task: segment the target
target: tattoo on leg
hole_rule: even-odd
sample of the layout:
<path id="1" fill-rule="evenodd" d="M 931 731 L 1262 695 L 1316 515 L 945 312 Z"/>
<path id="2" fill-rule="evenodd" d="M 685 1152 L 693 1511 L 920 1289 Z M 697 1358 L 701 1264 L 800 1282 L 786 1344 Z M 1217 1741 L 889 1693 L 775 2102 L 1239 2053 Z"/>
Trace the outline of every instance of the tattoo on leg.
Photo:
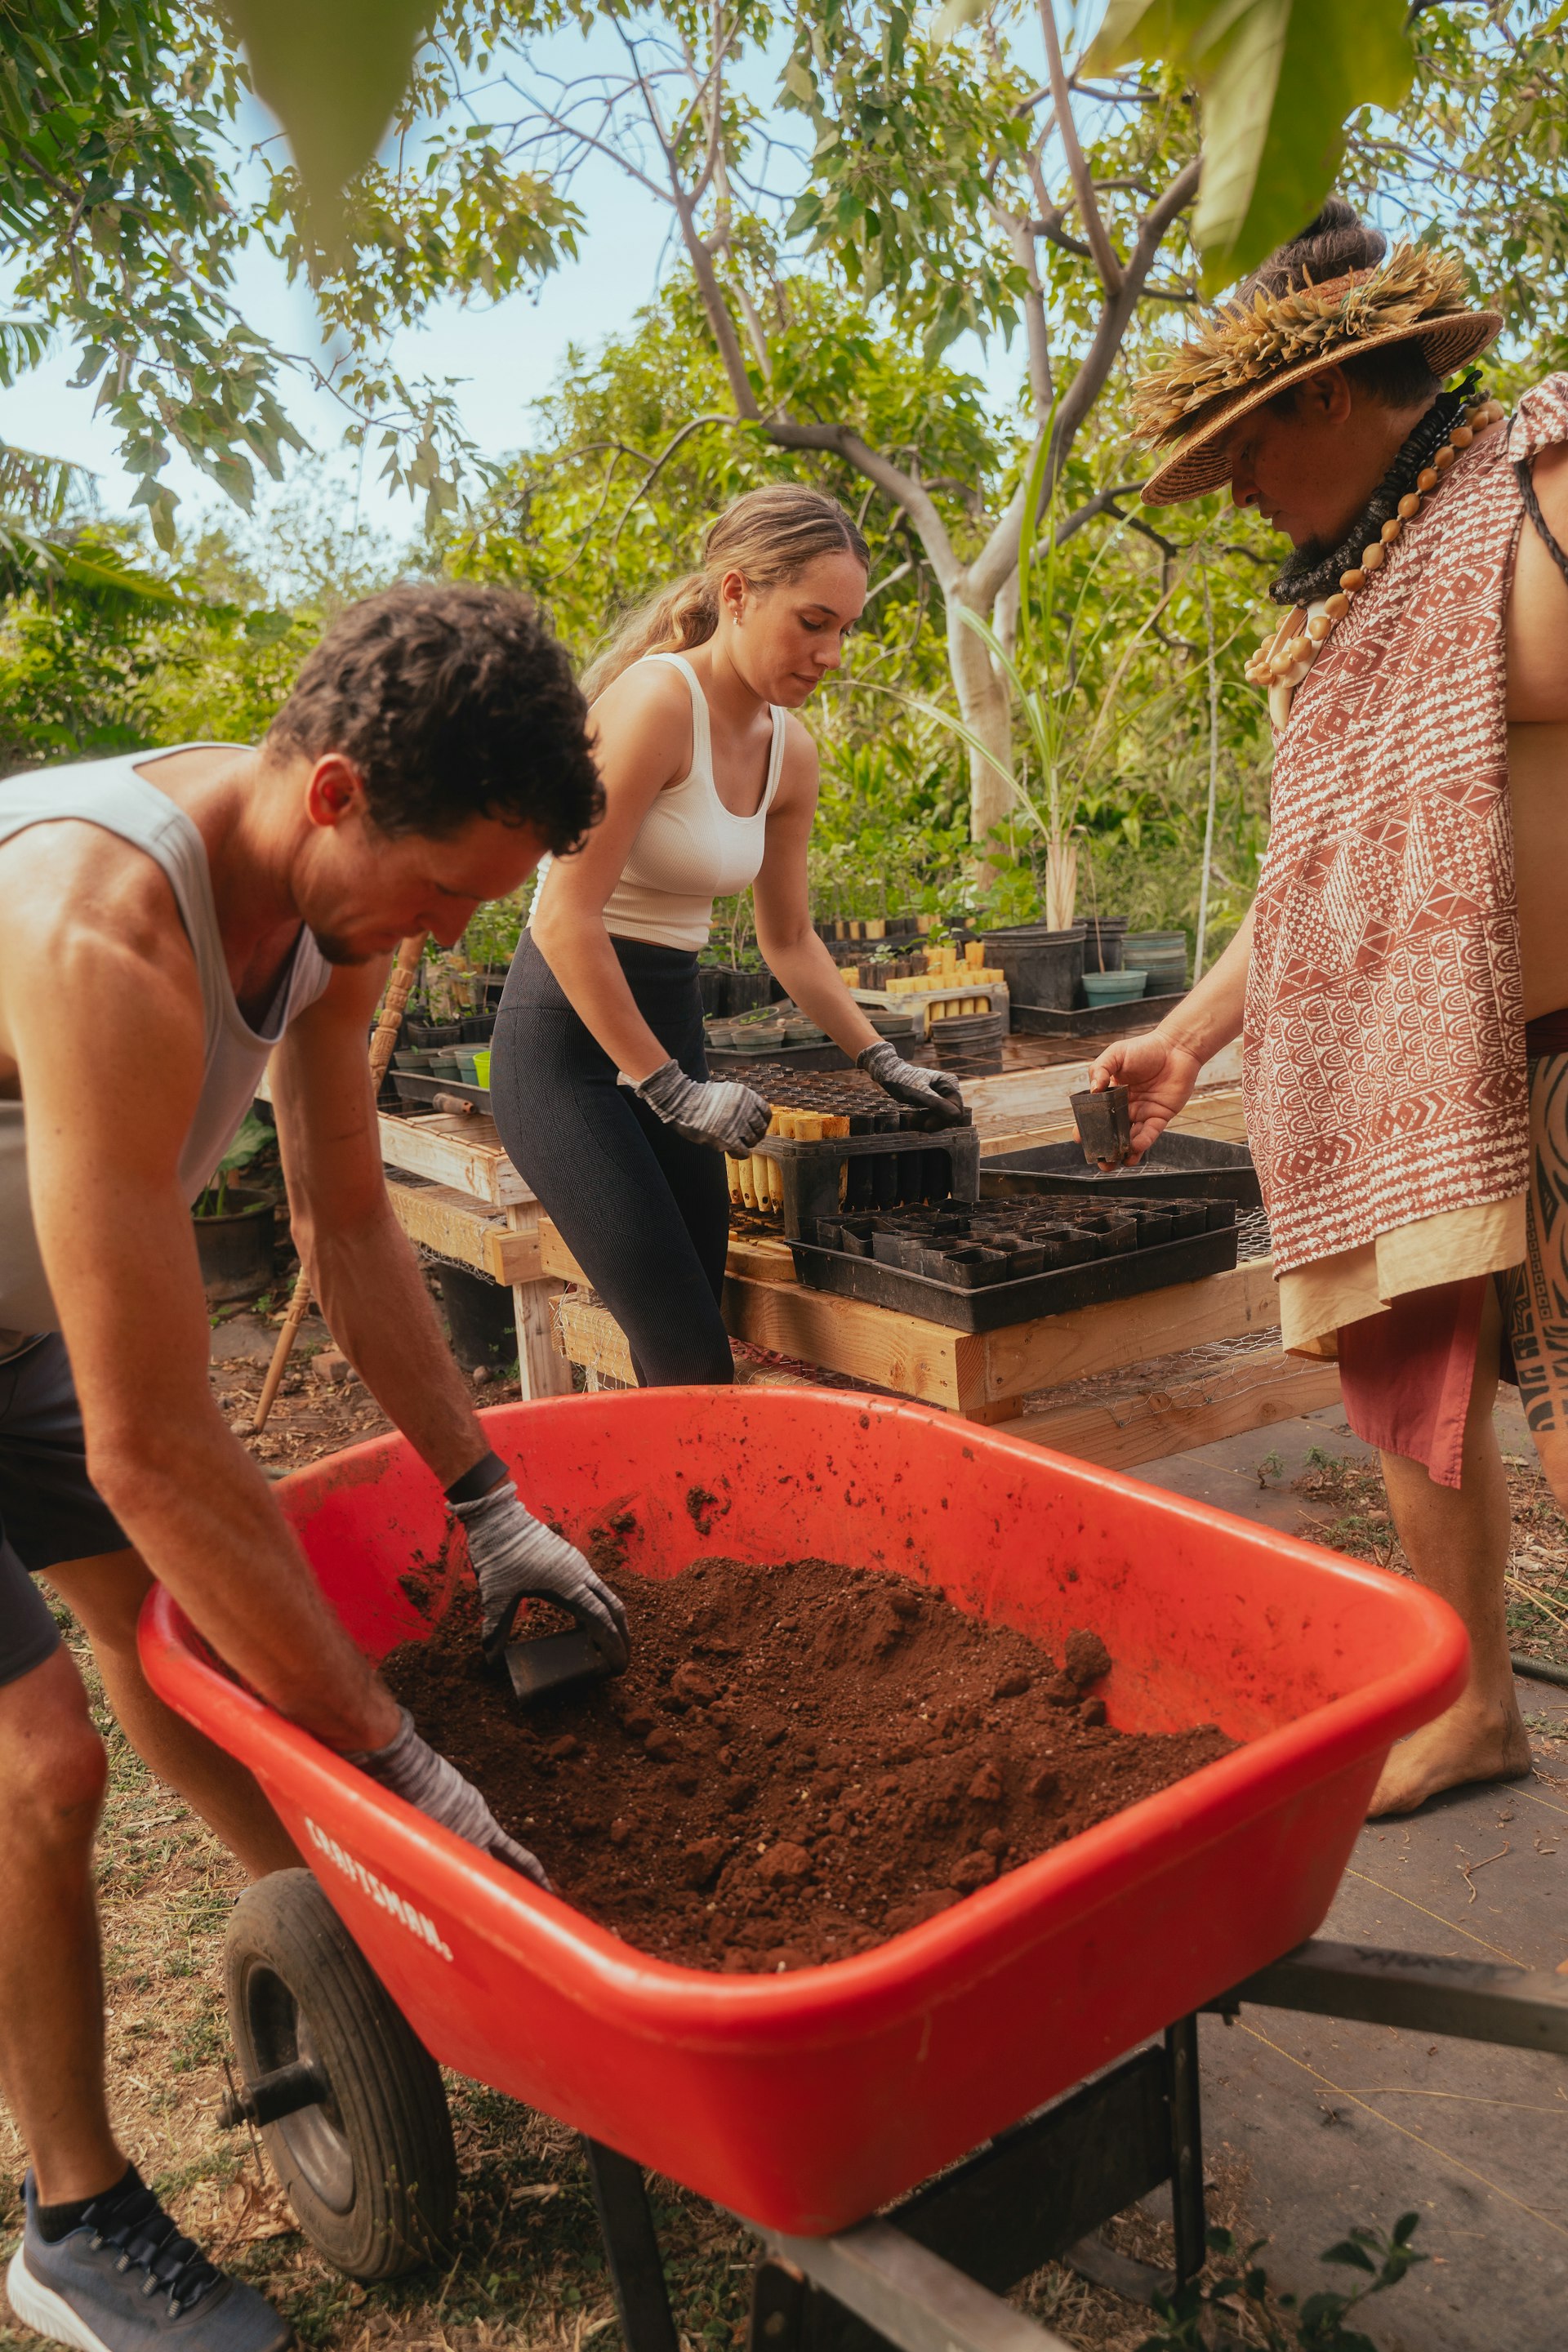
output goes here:
<path id="1" fill-rule="evenodd" d="M 1526 1259 L 1522 1265 L 1510 1270 L 1501 1284 L 1521 1402 L 1531 1433 L 1549 1433 L 1568 1430 L 1568 1055 L 1552 1055 L 1530 1063 L 1531 1150 Z"/>

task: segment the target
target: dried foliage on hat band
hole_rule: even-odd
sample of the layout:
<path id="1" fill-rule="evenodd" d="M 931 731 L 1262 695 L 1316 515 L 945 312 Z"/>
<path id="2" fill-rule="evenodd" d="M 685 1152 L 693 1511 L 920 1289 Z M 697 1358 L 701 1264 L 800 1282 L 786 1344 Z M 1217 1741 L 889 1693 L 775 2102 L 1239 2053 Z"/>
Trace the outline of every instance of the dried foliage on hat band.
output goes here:
<path id="1" fill-rule="evenodd" d="M 1249 306 L 1229 306 L 1201 325 L 1198 334 L 1152 363 L 1131 393 L 1136 432 L 1153 445 L 1178 440 L 1195 413 L 1269 376 L 1398 328 L 1442 320 L 1470 308 L 1464 269 L 1455 257 L 1401 245 L 1383 266 L 1356 283 L 1315 287 L 1311 283 L 1270 297 L 1258 289 Z"/>

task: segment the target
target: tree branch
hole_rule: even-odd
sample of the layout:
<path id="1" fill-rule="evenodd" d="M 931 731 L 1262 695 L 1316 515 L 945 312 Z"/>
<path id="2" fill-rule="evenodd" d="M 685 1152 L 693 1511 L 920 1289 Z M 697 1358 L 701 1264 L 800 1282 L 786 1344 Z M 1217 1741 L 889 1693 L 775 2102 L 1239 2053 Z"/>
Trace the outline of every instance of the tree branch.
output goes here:
<path id="1" fill-rule="evenodd" d="M 664 467 L 689 437 L 700 430 L 713 425 L 732 426 L 736 421 L 731 415 L 715 414 L 699 416 L 681 427 L 647 467 L 643 479 L 622 512 L 611 539 L 609 552 L 613 558 L 625 526 Z"/>
<path id="2" fill-rule="evenodd" d="M 1049 211 L 1027 225 L 1032 234 L 1045 238 L 1059 249 L 1078 258 L 1093 259 L 1091 249 L 1088 244 L 1067 234 L 1060 225 L 1065 216 L 1059 208 L 1052 207 Z"/>
<path id="3" fill-rule="evenodd" d="M 992 200 L 989 208 L 999 226 L 1004 229 L 1026 284 L 1023 303 L 1027 368 L 1035 422 L 1042 429 L 1050 410 L 1053 390 L 1045 295 L 1036 258 L 1031 225 Z"/>
<path id="4" fill-rule="evenodd" d="M 1102 513 L 1110 512 L 1121 520 L 1130 520 L 1120 512 L 1116 502 L 1139 489 L 1142 484 L 1135 482 L 1116 485 L 1101 490 L 1079 506 L 1057 527 L 1054 535 L 1054 545 L 1059 549 L 1081 528 Z"/>
<path id="5" fill-rule="evenodd" d="M 1121 289 L 1123 272 L 1101 215 L 1089 171 L 1077 135 L 1054 13 L 1053 0 L 1038 0 L 1055 110 L 1068 167 L 1093 260 L 1108 296 L 1114 298 Z"/>
<path id="6" fill-rule="evenodd" d="M 664 155 L 669 185 L 669 197 L 678 216 L 684 244 L 739 415 L 747 422 L 758 422 L 761 413 L 747 371 L 740 342 L 714 268 L 712 256 L 697 226 L 694 205 L 681 178 L 678 156 L 662 122 L 656 100 L 634 45 L 622 26 L 617 26 L 651 126 Z M 721 86 L 716 81 L 711 98 L 716 112 L 722 106 Z"/>
<path id="7" fill-rule="evenodd" d="M 1056 410 L 1051 433 L 1050 455 L 1041 483 L 1042 499 L 1048 499 L 1064 467 L 1072 443 L 1109 376 L 1165 232 L 1196 191 L 1201 165 L 1196 158 L 1180 172 L 1143 218 L 1119 290 L 1106 301 L 1091 344 Z M 1025 488 L 1022 482 L 968 572 L 966 586 L 979 607 L 992 604 L 1009 570 L 1017 562 L 1023 530 Z"/>
<path id="8" fill-rule="evenodd" d="M 905 508 L 944 593 L 962 572 L 945 522 L 922 482 L 868 446 L 851 428 L 841 424 L 805 424 L 776 416 L 755 419 L 779 447 L 827 451 L 838 455 L 873 483 L 895 504 Z"/>
<path id="9" fill-rule="evenodd" d="M 915 568 L 913 559 L 907 559 L 868 588 L 866 600 L 867 606 L 876 597 L 910 573 Z"/>

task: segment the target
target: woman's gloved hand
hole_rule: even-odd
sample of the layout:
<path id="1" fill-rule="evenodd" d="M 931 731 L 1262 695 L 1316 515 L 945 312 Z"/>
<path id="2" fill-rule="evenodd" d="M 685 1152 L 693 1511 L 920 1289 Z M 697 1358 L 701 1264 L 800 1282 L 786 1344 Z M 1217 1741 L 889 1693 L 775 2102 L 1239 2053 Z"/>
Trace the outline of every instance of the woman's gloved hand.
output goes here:
<path id="1" fill-rule="evenodd" d="M 504 1832 L 479 1790 L 421 1738 L 407 1709 L 402 1709 L 399 1732 L 390 1743 L 377 1750 L 347 1753 L 345 1760 L 446 1828 L 547 1890 L 551 1883 L 537 1857 Z"/>
<path id="2" fill-rule="evenodd" d="M 537 1594 L 560 1603 L 589 1629 L 615 1667 L 625 1666 L 629 1654 L 626 1614 L 620 1599 L 597 1575 L 582 1553 L 559 1535 L 532 1517 L 519 1501 L 515 1485 L 507 1479 L 476 1500 L 450 1506 L 463 1525 L 482 1599 L 482 1637 L 487 1639 L 504 1623 L 521 1596 Z"/>
<path id="3" fill-rule="evenodd" d="M 636 1092 L 665 1124 L 687 1139 L 737 1156 L 745 1156 L 768 1130 L 773 1111 L 764 1098 L 739 1082 L 698 1080 L 689 1077 L 673 1057 L 637 1086 Z"/>
<path id="4" fill-rule="evenodd" d="M 961 1120 L 964 1107 L 962 1092 L 956 1081 L 946 1072 L 924 1068 L 903 1061 L 886 1039 L 864 1049 L 857 1057 L 857 1066 L 869 1074 L 897 1101 L 918 1109 L 938 1113 L 949 1125 Z"/>

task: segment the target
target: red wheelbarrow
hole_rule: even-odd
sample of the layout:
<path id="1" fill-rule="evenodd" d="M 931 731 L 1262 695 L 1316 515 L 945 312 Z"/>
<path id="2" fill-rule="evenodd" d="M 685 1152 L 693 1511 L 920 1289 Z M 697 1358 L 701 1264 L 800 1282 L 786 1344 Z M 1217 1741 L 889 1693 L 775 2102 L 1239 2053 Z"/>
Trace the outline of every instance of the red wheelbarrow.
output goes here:
<path id="1" fill-rule="evenodd" d="M 578 2127 L 593 2147 L 618 2290 L 635 2305 L 641 2165 L 675 2178 L 795 2250 L 788 2280 L 869 2241 L 854 2224 L 973 2150 L 1019 2148 L 1018 2120 L 1167 2028 L 1167 2037 L 1110 2075 L 1124 2107 L 1095 2126 L 1163 2149 L 1152 2180 L 1197 2161 L 1192 2014 L 1303 1942 L 1326 1914 L 1391 1740 L 1438 1712 L 1462 1686 L 1466 1640 L 1452 1612 L 1417 1586 L 1111 1473 L 917 1407 L 817 1391 L 660 1391 L 498 1408 L 485 1421 L 530 1507 L 580 1541 L 616 1514 L 628 1574 L 668 1578 L 704 1556 L 780 1562 L 813 1553 L 928 1582 L 965 1611 L 1032 1634 L 1056 1653 L 1076 1627 L 1099 1632 L 1115 1661 L 1103 1692 L 1113 1725 L 1155 1730 L 1213 1721 L 1243 1743 L 1236 1751 L 864 1955 L 772 1978 L 720 1976 L 649 1958 L 428 1822 L 236 1685 L 161 1591 L 151 1596 L 140 1635 L 148 1676 L 169 1703 L 254 1770 L 311 1866 L 254 1887 L 237 1907 L 227 1960 L 228 1998 L 246 2080 L 230 2112 L 260 2123 L 305 2231 L 339 2266 L 367 2278 L 404 2268 L 442 2236 L 453 2200 L 451 2144 L 437 2061 Z M 380 1439 L 285 1481 L 278 1494 L 328 1595 L 356 1639 L 375 1656 L 425 1630 L 399 1580 L 443 1549 L 447 1513 L 431 1477 L 400 1439 Z M 644 2310 L 639 2343 L 669 2340 Z M 1152 2185 L 1142 2156 L 1129 2197 Z"/>

